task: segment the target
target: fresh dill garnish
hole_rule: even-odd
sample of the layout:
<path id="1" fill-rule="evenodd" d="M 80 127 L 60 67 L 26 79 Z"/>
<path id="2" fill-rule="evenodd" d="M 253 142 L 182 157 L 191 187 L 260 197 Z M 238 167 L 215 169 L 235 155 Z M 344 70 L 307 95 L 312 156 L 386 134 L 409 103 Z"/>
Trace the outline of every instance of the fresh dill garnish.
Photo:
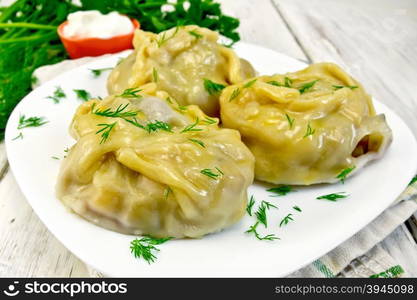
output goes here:
<path id="1" fill-rule="evenodd" d="M 204 129 L 195 128 L 199 123 L 199 118 L 197 117 L 195 122 L 194 123 L 187 126 L 179 133 L 192 132 L 201 131 Z"/>
<path id="2" fill-rule="evenodd" d="M 281 226 L 286 225 L 291 221 L 293 221 L 292 215 L 290 212 L 287 216 L 282 219 L 279 225 L 279 227 L 283 227 Z"/>
<path id="3" fill-rule="evenodd" d="M 243 88 L 248 88 L 252 86 L 256 83 L 257 79 L 254 79 L 248 82 L 243 85 Z"/>
<path id="4" fill-rule="evenodd" d="M 143 96 L 137 94 L 142 91 L 141 89 L 137 88 L 129 88 L 125 90 L 124 90 L 122 94 L 118 95 L 119 97 L 130 98 L 140 98 Z"/>
<path id="5" fill-rule="evenodd" d="M 250 228 L 244 233 L 253 233 L 258 240 L 266 240 L 270 241 L 280 239 L 277 237 L 273 234 L 269 234 L 265 236 L 260 236 L 256 229 L 259 224 L 259 222 L 256 222 L 254 225 L 250 226 Z"/>
<path id="6" fill-rule="evenodd" d="M 55 156 L 52 156 L 51 158 L 56 160 L 60 160 L 61 159 Z"/>
<path id="7" fill-rule="evenodd" d="M 293 209 L 299 212 L 302 212 L 301 208 L 297 206 L 293 206 Z"/>
<path id="8" fill-rule="evenodd" d="M 275 208 L 277 207 L 273 205 L 268 202 L 264 201 L 262 201 L 260 206 L 259 206 L 257 211 L 255 213 L 256 219 L 257 217 L 258 222 L 262 223 L 266 228 L 267 226 L 267 219 L 266 210 L 270 208 L 271 207 L 275 207 Z"/>
<path id="9" fill-rule="evenodd" d="M 78 99 L 85 101 L 88 101 L 91 97 L 90 93 L 88 91 L 81 89 L 73 89 L 73 90 L 75 93 Z"/>
<path id="10" fill-rule="evenodd" d="M 325 199 L 331 201 L 337 201 L 337 199 L 344 198 L 348 197 L 348 195 L 344 195 L 347 193 L 343 192 L 338 192 L 340 193 L 334 193 L 321 196 L 317 197 L 316 199 L 320 200 L 321 199 Z"/>
<path id="11" fill-rule="evenodd" d="M 126 105 L 120 104 L 114 111 L 109 108 L 108 108 L 104 110 L 100 110 L 98 109 L 94 110 L 95 106 L 95 103 L 94 103 L 91 110 L 92 114 L 98 115 L 99 116 L 115 118 L 122 118 L 133 117 L 137 115 L 139 111 L 125 111 L 125 110 L 129 105 L 129 103 L 124 104 Z"/>
<path id="12" fill-rule="evenodd" d="M 268 189 L 266 190 L 269 192 L 273 192 L 271 193 L 277 194 L 272 196 L 284 196 L 288 194 L 288 193 L 292 191 L 292 187 L 290 186 L 284 185 L 282 186 L 276 187 Z"/>
<path id="13" fill-rule="evenodd" d="M 268 84 L 280 87 L 285 86 L 277 81 L 273 80 L 274 81 L 269 81 L 267 82 Z"/>
<path id="14" fill-rule="evenodd" d="M 152 263 L 156 260 L 155 251 L 160 251 L 159 249 L 154 246 L 162 244 L 172 239 L 171 237 L 165 238 L 154 238 L 147 236 L 144 237 L 131 241 L 130 246 L 131 252 L 134 256 L 136 258 L 143 258 L 148 264 Z"/>
<path id="15" fill-rule="evenodd" d="M 145 130 L 149 132 L 148 133 L 154 132 L 158 130 L 160 130 L 168 132 L 172 132 L 172 128 L 171 125 L 165 122 L 156 120 L 152 122 L 146 123 L 148 124 L 143 125 L 138 122 L 136 118 L 133 118 L 133 120 L 127 119 L 123 119 L 126 121 L 135 126 Z"/>
<path id="16" fill-rule="evenodd" d="M 158 130 L 160 130 L 168 132 L 172 132 L 172 128 L 171 125 L 165 122 L 157 120 L 153 121 L 155 122 L 150 122 L 145 125 L 145 128 L 149 133 L 154 132 Z"/>
<path id="17" fill-rule="evenodd" d="M 169 96 L 165 99 L 168 103 L 172 104 L 173 103 L 171 98 Z"/>
<path id="18" fill-rule="evenodd" d="M 207 91 L 209 95 L 215 95 L 220 93 L 226 86 L 222 84 L 216 83 L 208 79 L 205 78 L 203 79 L 204 83 L 204 87 L 206 91 Z"/>
<path id="19" fill-rule="evenodd" d="M 13 141 L 18 139 L 20 139 L 18 138 L 23 139 L 23 135 L 21 131 L 19 134 L 19 135 L 12 139 Z"/>
<path id="20" fill-rule="evenodd" d="M 312 128 L 309 122 L 307 125 L 307 127 L 306 132 L 303 138 L 305 138 L 309 136 L 314 134 L 315 133 L 315 129 Z"/>
<path id="21" fill-rule="evenodd" d="M 159 78 L 158 72 L 156 68 L 153 68 L 152 74 L 153 80 L 153 82 L 157 83 Z"/>
<path id="22" fill-rule="evenodd" d="M 265 205 L 267 209 L 270 209 L 271 207 L 275 208 L 279 208 L 278 207 L 274 205 L 267 201 L 264 200 L 260 203 Z"/>
<path id="23" fill-rule="evenodd" d="M 194 143 L 199 145 L 204 148 L 205 148 L 205 144 L 201 141 L 196 139 L 189 138 L 188 140 Z"/>
<path id="24" fill-rule="evenodd" d="M 38 127 L 43 125 L 47 123 L 46 119 L 43 117 L 32 117 L 26 118 L 25 115 L 21 115 L 19 118 L 19 122 L 17 128 L 18 130 L 29 127 Z"/>
<path id="25" fill-rule="evenodd" d="M 189 108 L 186 106 L 178 105 L 178 109 L 182 111 L 185 111 Z"/>
<path id="26" fill-rule="evenodd" d="M 217 121 L 208 117 L 207 117 L 201 121 L 203 122 L 210 125 L 212 124 L 216 124 L 217 122 Z"/>
<path id="27" fill-rule="evenodd" d="M 293 124 L 295 120 L 296 119 L 292 118 L 286 113 L 285 115 L 287 120 L 289 124 L 289 128 L 292 129 Z"/>
<path id="28" fill-rule="evenodd" d="M 333 85 L 331 86 L 335 89 L 333 90 L 338 90 L 344 88 L 348 88 L 352 90 L 356 89 L 357 87 L 358 89 L 358 86 L 354 86 L 346 85 L 348 86 L 338 85 Z"/>
<path id="29" fill-rule="evenodd" d="M 216 170 L 220 173 L 215 173 L 212 169 L 208 169 L 208 168 L 201 170 L 200 173 L 212 179 L 216 179 L 225 173 L 221 172 L 216 166 Z"/>
<path id="30" fill-rule="evenodd" d="M 197 40 L 203 37 L 204 36 L 200 34 L 196 31 L 194 30 L 192 31 L 188 31 L 188 33 L 197 39 Z"/>
<path id="31" fill-rule="evenodd" d="M 339 178 L 341 182 L 344 183 L 346 178 L 348 174 L 352 172 L 356 167 L 357 166 L 353 166 L 342 170 L 336 177 L 338 180 Z"/>
<path id="32" fill-rule="evenodd" d="M 284 80 L 284 86 L 288 88 L 291 88 L 292 86 L 293 81 L 288 77 L 285 77 Z"/>
<path id="33" fill-rule="evenodd" d="M 415 184 L 413 183 L 417 182 L 417 175 L 415 175 L 412 179 L 409 184 L 410 185 Z"/>
<path id="34" fill-rule="evenodd" d="M 250 199 L 247 205 L 246 210 L 249 216 L 252 216 L 252 209 L 255 203 L 255 199 L 253 195 L 251 195 Z"/>
<path id="35" fill-rule="evenodd" d="M 214 168 L 222 175 L 224 175 L 223 171 L 222 171 L 217 167 Z"/>
<path id="36" fill-rule="evenodd" d="M 167 200 L 169 196 L 170 193 L 172 193 L 172 190 L 168 185 L 164 192 L 164 199 Z"/>
<path id="37" fill-rule="evenodd" d="M 310 90 L 311 90 L 318 80 L 314 80 L 314 81 L 307 83 L 303 85 L 299 88 L 298 88 L 301 94 L 302 94 Z"/>
<path id="38" fill-rule="evenodd" d="M 67 96 L 61 87 L 56 87 L 56 88 L 52 96 L 49 96 L 45 98 L 50 99 L 54 101 L 54 103 L 59 103 L 61 99 L 65 98 Z"/>
<path id="39" fill-rule="evenodd" d="M 156 42 L 158 46 L 159 47 L 160 47 L 166 42 L 171 39 L 178 33 L 180 26 L 177 26 L 173 34 L 169 37 L 166 36 L 166 32 L 163 32 L 162 34 Z"/>
<path id="40" fill-rule="evenodd" d="M 240 92 L 240 88 L 236 88 L 235 91 L 234 89 L 229 99 L 229 102 L 233 101 L 233 100 L 239 96 Z"/>
<path id="41" fill-rule="evenodd" d="M 103 72 L 108 71 L 114 69 L 112 68 L 108 67 L 110 68 L 93 69 L 89 69 L 92 73 L 94 76 L 95 77 L 99 77 Z"/>
<path id="42" fill-rule="evenodd" d="M 96 125 L 103 128 L 99 129 L 96 133 L 97 134 L 101 133 L 101 139 L 100 144 L 102 144 L 106 142 L 109 137 L 110 133 L 113 129 L 117 122 L 113 122 L 115 123 L 107 124 L 105 123 L 99 124 Z"/>

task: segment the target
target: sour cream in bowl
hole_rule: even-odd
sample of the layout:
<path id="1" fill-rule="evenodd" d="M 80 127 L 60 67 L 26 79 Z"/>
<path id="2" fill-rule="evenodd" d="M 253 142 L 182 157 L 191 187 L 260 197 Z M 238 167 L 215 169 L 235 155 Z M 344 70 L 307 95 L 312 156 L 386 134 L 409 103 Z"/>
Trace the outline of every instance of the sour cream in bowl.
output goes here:
<path id="1" fill-rule="evenodd" d="M 116 12 L 112 12 L 108 14 L 103 14 L 98 11 L 93 10 L 89 11 L 80 11 L 73 13 L 68 16 L 68 20 L 61 24 L 58 29 L 58 33 L 65 47 L 71 58 L 77 58 L 87 56 L 97 56 L 109 53 L 114 53 L 132 48 L 132 43 L 134 30 L 140 26 L 138 21 L 127 17 Z"/>

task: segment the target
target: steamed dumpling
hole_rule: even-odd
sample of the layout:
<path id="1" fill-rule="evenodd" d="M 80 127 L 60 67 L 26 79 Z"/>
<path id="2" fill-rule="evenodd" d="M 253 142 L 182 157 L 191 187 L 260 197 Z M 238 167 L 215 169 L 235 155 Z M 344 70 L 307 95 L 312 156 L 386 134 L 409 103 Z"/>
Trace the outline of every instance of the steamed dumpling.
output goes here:
<path id="1" fill-rule="evenodd" d="M 314 64 L 303 70 L 283 75 L 263 76 L 238 85 L 231 86 L 223 90 L 220 101 L 221 107 L 221 118 L 224 126 L 239 130 L 245 143 L 255 156 L 255 179 L 277 184 L 296 184 L 305 185 L 337 181 L 337 176 L 344 170 L 351 170 L 350 175 L 358 170 L 367 162 L 381 156 L 391 142 L 392 135 L 383 115 L 376 115 L 371 99 L 360 84 L 336 65 L 328 63 Z"/>
<path id="2" fill-rule="evenodd" d="M 81 105 L 74 116 L 70 130 L 71 134 L 77 141 L 62 164 L 57 186 L 57 195 L 67 207 L 88 220 L 106 228 L 129 234 L 145 234 L 157 237 L 200 237 L 206 234 L 218 231 L 235 223 L 244 215 L 247 198 L 247 188 L 253 181 L 254 157 L 241 141 L 239 132 L 231 129 L 219 129 L 218 120 L 209 118 L 196 106 L 180 107 L 165 92 L 156 92 L 154 84 L 150 84 L 144 90 L 141 97 L 133 97 L 110 96 L 103 100 L 92 100 Z M 97 132 L 105 126 L 100 124 L 107 124 L 113 126 L 106 138 L 102 137 L 106 131 Z M 119 117 L 99 116 L 107 111 L 107 115 L 119 110 Z"/>
<path id="3" fill-rule="evenodd" d="M 110 75 L 108 81 L 108 90 L 110 94 L 120 93 L 127 88 L 138 87 L 150 82 L 155 82 L 160 90 L 165 90 L 176 99 L 180 105 L 196 104 L 206 113 L 211 116 L 218 116 L 219 108 L 218 100 L 220 91 L 213 91 L 209 93 L 204 86 L 204 80 L 208 79 L 217 84 L 225 85 L 238 83 L 255 75 L 254 70 L 248 62 L 239 58 L 232 50 L 217 43 L 218 33 L 202 27 L 191 25 L 171 29 L 167 31 L 156 34 L 139 30 L 135 32 L 134 43 L 135 51 L 115 68 Z"/>

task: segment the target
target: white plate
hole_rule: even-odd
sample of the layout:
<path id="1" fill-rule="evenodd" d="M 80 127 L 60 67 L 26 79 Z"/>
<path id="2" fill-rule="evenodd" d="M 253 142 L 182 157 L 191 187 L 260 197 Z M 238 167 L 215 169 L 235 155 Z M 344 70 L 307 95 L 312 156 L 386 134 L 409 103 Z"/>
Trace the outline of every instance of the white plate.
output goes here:
<path id="1" fill-rule="evenodd" d="M 417 145 L 413 135 L 401 119 L 385 106 L 375 101 L 376 110 L 386 114 L 387 120 L 393 131 L 394 139 L 384 158 L 369 165 L 343 184 L 324 185 L 302 188 L 284 197 L 272 198 L 265 190 L 265 186 L 255 184 L 250 187 L 249 194 L 255 195 L 257 201 L 267 200 L 277 205 L 279 210 L 270 209 L 268 230 L 261 233 L 275 233 L 281 240 L 270 242 L 256 240 L 253 236 L 243 233 L 255 222 L 248 215 L 237 224 L 220 233 L 210 235 L 198 240 L 174 240 L 160 246 L 157 262 L 149 265 L 142 260 L 135 259 L 130 253 L 129 245 L 133 237 L 100 228 L 69 212 L 55 196 L 54 189 L 60 162 L 51 156 L 63 157 L 65 148 L 74 143 L 67 130 L 75 110 L 80 103 L 71 89 L 86 89 L 94 96 L 106 96 L 105 84 L 108 71 L 98 78 L 94 78 L 88 68 L 113 67 L 121 55 L 114 55 L 70 71 L 39 87 L 21 101 L 10 117 L 6 131 L 6 146 L 10 166 L 21 189 L 35 211 L 51 232 L 71 251 L 83 261 L 110 276 L 169 277 L 274 277 L 287 275 L 323 255 L 353 235 L 386 209 L 405 188 L 416 171 L 417 159 Z M 236 46 L 237 53 L 251 62 L 261 74 L 283 73 L 305 67 L 304 63 L 267 49 L 252 45 L 241 43 Z M 46 117 L 50 122 L 40 128 L 28 128 L 23 130 L 24 138 L 12 141 L 18 134 L 17 125 L 20 114 Z M 335 202 L 315 200 L 317 196 L 340 191 L 348 192 L 351 197 Z M 45 98 L 53 93 L 56 86 L 62 86 L 68 97 L 57 104 Z M 294 221 L 279 229 L 280 219 L 292 212 Z M 293 210 L 294 204 L 302 209 L 301 214 Z"/>

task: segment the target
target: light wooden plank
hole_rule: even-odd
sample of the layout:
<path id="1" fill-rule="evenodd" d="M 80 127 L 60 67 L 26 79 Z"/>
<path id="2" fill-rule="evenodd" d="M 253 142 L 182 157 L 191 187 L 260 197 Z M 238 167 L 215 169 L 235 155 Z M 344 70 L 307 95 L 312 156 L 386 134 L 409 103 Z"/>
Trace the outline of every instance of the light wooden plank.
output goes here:
<path id="1" fill-rule="evenodd" d="M 9 170 L 5 175 L 0 183 L 0 277 L 12 276 L 19 277 L 43 277 L 47 276 L 68 277 L 76 277 L 89 276 L 85 265 L 73 255 L 59 242 L 52 236 L 33 211 L 20 191 L 11 172 Z"/>
<path id="2" fill-rule="evenodd" d="M 417 95 L 416 91 L 417 81 L 416 71 L 417 67 L 417 2 L 412 0 L 399 0 L 395 1 L 383 0 L 342 0 L 338 1 L 328 0 L 311 0 L 307 2 L 300 0 L 274 0 L 281 14 L 296 35 L 298 40 L 313 62 L 328 61 L 335 62 L 341 65 L 362 82 L 370 94 L 396 111 L 407 123 L 417 136 Z"/>
<path id="3" fill-rule="evenodd" d="M 242 41 L 260 45 L 299 59 L 306 61 L 307 58 L 299 46 L 285 23 L 279 15 L 270 0 L 221 0 L 222 10 L 227 14 L 239 18 L 240 22 L 239 32 L 241 36 Z"/>

